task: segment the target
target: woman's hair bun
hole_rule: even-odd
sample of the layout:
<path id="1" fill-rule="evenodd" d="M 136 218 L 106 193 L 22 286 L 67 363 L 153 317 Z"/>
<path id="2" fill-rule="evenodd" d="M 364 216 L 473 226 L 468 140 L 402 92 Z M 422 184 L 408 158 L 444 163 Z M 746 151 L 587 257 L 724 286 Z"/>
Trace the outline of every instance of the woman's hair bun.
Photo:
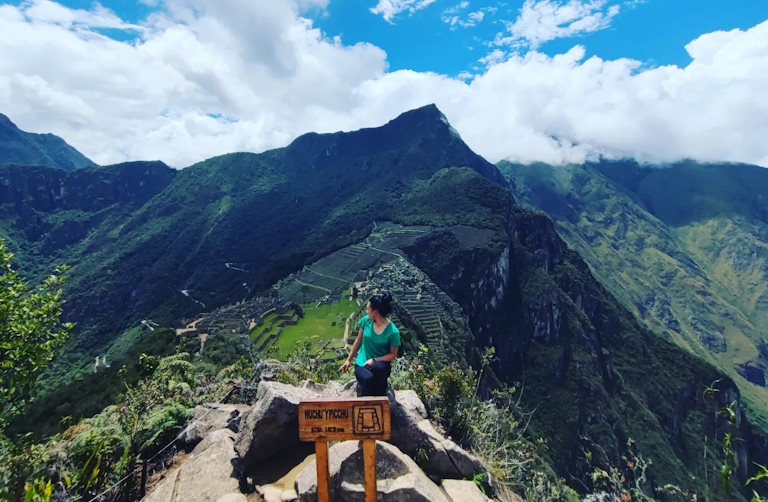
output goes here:
<path id="1" fill-rule="evenodd" d="M 386 317 L 392 312 L 392 297 L 390 293 L 387 292 L 379 294 L 373 295 L 370 300 L 371 308 L 377 311 L 382 315 Z"/>

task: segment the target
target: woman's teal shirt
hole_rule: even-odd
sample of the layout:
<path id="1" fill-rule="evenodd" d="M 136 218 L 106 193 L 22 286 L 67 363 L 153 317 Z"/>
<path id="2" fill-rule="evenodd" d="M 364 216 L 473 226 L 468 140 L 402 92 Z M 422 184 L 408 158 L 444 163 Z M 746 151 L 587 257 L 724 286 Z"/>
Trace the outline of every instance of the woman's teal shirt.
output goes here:
<path id="1" fill-rule="evenodd" d="M 390 321 L 384 331 L 380 334 L 375 333 L 373 327 L 373 320 L 366 314 L 358 323 L 358 328 L 363 329 L 362 343 L 355 361 L 357 365 L 362 366 L 368 359 L 380 357 L 389 353 L 392 347 L 400 347 L 400 333 L 396 326 Z"/>

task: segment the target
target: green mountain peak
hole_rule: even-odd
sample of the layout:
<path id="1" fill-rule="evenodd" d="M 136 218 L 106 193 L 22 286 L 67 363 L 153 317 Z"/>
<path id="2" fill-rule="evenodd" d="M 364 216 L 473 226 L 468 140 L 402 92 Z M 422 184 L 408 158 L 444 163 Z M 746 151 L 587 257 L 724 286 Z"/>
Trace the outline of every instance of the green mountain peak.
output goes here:
<path id="1" fill-rule="evenodd" d="M 97 165 L 74 148 L 61 138 L 52 134 L 38 134 L 22 131 L 5 115 L 0 112 L 0 164 L 33 165 L 46 166 L 69 170 L 78 169 Z"/>

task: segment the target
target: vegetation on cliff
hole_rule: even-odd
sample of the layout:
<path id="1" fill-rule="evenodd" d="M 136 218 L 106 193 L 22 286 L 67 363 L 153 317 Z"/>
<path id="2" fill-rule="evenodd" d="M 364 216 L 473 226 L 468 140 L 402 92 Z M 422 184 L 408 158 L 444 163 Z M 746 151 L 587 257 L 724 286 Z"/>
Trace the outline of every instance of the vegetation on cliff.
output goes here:
<path id="1" fill-rule="evenodd" d="M 751 419 L 765 426 L 768 422 L 766 376 L 768 372 L 768 349 L 763 336 L 768 326 L 768 236 L 764 195 L 768 189 L 768 172 L 757 166 L 735 165 L 704 165 L 688 162 L 665 166 L 642 166 L 634 162 L 623 161 L 559 167 L 537 164 L 526 166 L 500 162 L 499 167 L 509 178 L 520 201 L 545 212 L 552 218 L 562 236 L 586 261 L 595 275 L 619 301 L 649 328 L 723 370 L 736 382 L 749 404 L 748 412 Z"/>
<path id="2" fill-rule="evenodd" d="M 72 170 L 96 165 L 94 163 L 59 137 L 52 134 L 38 134 L 22 131 L 6 116 L 0 112 L 0 164 L 9 163 L 22 165 L 47 166 L 67 170 Z"/>

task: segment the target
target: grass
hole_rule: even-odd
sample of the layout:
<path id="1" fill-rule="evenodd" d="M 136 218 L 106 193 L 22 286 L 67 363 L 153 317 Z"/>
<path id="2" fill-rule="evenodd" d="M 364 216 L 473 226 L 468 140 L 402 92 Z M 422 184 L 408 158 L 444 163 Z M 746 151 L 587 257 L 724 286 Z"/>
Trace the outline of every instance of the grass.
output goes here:
<path id="1" fill-rule="evenodd" d="M 304 316 L 296 325 L 286 327 L 273 346 L 277 349 L 278 357 L 283 358 L 302 340 L 310 340 L 319 353 L 322 349 L 326 357 L 327 348 L 334 347 L 343 347 L 343 340 L 345 321 L 350 314 L 358 309 L 356 302 L 345 299 L 338 302 L 320 305 L 316 308 L 314 304 L 302 305 Z M 336 326 L 331 325 L 335 320 Z"/>
<path id="2" fill-rule="evenodd" d="M 271 324 L 278 315 L 275 311 L 265 317 L 262 323 L 254 328 L 249 334 L 249 336 L 252 341 L 256 341 L 257 334 L 264 332 L 264 335 L 268 336 L 271 332 L 276 330 L 272 328 Z M 265 337 L 264 336 L 258 337 L 262 339 Z M 266 332 L 264 331 L 266 328 Z"/>

